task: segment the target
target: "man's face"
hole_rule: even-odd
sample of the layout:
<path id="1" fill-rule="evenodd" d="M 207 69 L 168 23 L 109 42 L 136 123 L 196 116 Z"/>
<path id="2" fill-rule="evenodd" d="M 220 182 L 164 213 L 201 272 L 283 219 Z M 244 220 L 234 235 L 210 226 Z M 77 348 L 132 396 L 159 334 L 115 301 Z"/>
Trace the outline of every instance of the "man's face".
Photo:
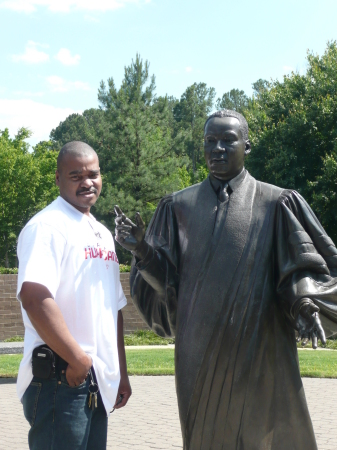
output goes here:
<path id="1" fill-rule="evenodd" d="M 243 139 L 239 120 L 233 117 L 214 117 L 208 121 L 205 129 L 204 140 L 204 152 L 206 163 L 211 174 L 218 179 L 226 181 L 231 179 L 240 173 L 244 165 L 244 158 L 250 151 L 250 142 Z"/>
<path id="2" fill-rule="evenodd" d="M 87 214 L 89 214 L 91 206 L 95 204 L 100 194 L 102 186 L 102 181 L 100 173 L 99 163 L 97 155 L 93 153 L 93 154 L 74 156 L 65 156 L 59 171 L 56 171 L 56 183 L 60 190 L 60 196 L 81 212 Z"/>

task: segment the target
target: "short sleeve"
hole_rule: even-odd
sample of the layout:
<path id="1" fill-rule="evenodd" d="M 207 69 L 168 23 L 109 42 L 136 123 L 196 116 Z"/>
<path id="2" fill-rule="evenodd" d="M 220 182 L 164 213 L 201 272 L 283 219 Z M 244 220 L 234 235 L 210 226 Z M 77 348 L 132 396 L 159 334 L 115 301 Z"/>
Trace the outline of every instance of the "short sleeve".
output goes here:
<path id="1" fill-rule="evenodd" d="M 127 305 L 127 300 L 122 287 L 121 282 L 119 282 L 119 295 L 118 306 L 118 310 L 120 310 L 125 306 Z"/>
<path id="2" fill-rule="evenodd" d="M 25 227 L 22 231 L 19 237 L 17 252 L 19 263 L 17 293 L 17 297 L 19 301 L 23 282 L 32 282 L 40 284 L 46 287 L 54 299 L 60 282 L 61 265 L 66 244 L 66 240 L 62 234 L 55 228 L 50 225 L 42 223 L 34 223 Z"/>

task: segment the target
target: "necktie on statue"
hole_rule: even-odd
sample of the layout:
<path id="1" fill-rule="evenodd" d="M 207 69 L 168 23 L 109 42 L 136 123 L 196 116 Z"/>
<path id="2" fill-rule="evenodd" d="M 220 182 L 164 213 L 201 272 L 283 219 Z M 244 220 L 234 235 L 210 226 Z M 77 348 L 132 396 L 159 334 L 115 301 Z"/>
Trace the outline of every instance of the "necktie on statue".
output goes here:
<path id="1" fill-rule="evenodd" d="M 228 201 L 229 199 L 229 195 L 227 191 L 228 187 L 228 183 L 225 184 L 225 185 L 220 188 L 219 196 L 218 197 L 220 202 L 223 203 Z"/>

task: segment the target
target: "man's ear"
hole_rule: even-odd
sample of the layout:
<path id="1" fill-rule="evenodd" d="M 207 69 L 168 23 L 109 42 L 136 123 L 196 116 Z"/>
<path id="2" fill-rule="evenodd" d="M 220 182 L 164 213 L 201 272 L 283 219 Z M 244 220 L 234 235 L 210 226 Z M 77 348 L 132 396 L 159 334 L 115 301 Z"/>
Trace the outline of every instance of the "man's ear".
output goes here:
<path id="1" fill-rule="evenodd" d="M 59 179 L 60 175 L 58 170 L 56 170 L 55 175 L 55 182 L 58 187 L 59 185 Z"/>
<path id="2" fill-rule="evenodd" d="M 250 140 L 248 140 L 246 141 L 245 150 L 245 156 L 247 156 L 251 151 L 251 145 Z"/>

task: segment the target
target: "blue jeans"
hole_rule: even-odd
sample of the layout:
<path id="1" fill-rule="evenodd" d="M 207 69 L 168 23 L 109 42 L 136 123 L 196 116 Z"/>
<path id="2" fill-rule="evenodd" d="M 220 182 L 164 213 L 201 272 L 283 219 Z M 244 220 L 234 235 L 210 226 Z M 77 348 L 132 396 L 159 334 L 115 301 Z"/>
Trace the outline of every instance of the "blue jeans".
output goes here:
<path id="1" fill-rule="evenodd" d="M 100 395 L 98 395 L 98 408 L 93 411 L 88 407 L 88 390 L 90 382 L 90 378 L 77 387 L 70 387 L 62 370 L 57 370 L 54 378 L 47 380 L 34 377 L 22 398 L 24 414 L 31 427 L 28 436 L 30 450 L 106 450 L 107 436 L 107 415 Z"/>

